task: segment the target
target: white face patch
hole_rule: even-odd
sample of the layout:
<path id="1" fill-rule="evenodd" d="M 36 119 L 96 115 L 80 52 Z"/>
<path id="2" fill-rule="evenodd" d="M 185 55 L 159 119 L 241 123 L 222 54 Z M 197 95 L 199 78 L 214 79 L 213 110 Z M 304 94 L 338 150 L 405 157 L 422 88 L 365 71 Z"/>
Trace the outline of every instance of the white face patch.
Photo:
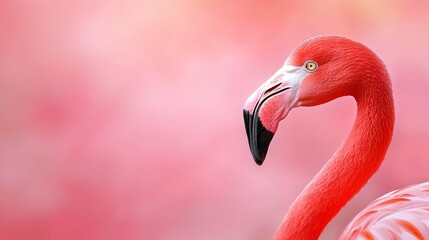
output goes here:
<path id="1" fill-rule="evenodd" d="M 285 82 L 288 82 L 290 87 L 299 87 L 299 86 L 304 78 L 310 73 L 304 69 L 306 68 L 303 66 L 298 67 L 298 66 L 285 65 L 278 71 L 280 71 L 285 75 L 282 77 Z"/>
<path id="2" fill-rule="evenodd" d="M 290 87 L 291 89 L 290 90 L 292 94 L 293 98 L 289 107 L 295 106 L 299 106 L 299 102 L 297 102 L 297 98 L 301 83 L 310 73 L 305 69 L 305 66 L 293 66 L 285 64 L 278 72 L 282 72 L 283 75 L 282 78 L 283 83 L 284 81 L 285 87 Z"/>
<path id="3" fill-rule="evenodd" d="M 272 76 L 253 93 L 248 99 L 245 104 L 245 108 L 253 115 L 254 106 L 263 98 L 269 93 L 277 91 L 281 89 L 288 88 L 289 96 L 290 98 L 288 102 L 290 106 L 284 106 L 290 109 L 290 108 L 295 106 L 299 106 L 299 102 L 297 102 L 297 98 L 299 89 L 302 81 L 309 73 L 305 68 L 305 66 L 293 66 L 285 64 Z"/>

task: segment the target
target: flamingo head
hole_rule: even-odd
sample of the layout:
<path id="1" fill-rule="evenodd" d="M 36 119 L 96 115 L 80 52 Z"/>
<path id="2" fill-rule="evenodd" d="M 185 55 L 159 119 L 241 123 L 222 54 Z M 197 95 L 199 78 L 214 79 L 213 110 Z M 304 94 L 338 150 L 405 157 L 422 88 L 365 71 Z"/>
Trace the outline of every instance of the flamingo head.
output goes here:
<path id="1" fill-rule="evenodd" d="M 291 109 L 301 106 L 312 106 L 322 104 L 339 97 L 349 95 L 358 97 L 362 85 L 367 84 L 365 78 L 374 69 L 385 71 L 384 66 L 374 53 L 363 45 L 354 41 L 339 37 L 323 36 L 310 39 L 302 43 L 293 50 L 282 67 L 247 99 L 244 108 L 244 118 L 249 145 L 255 162 L 259 165 L 263 163 L 270 143 L 278 127 L 280 121 L 286 117 Z"/>

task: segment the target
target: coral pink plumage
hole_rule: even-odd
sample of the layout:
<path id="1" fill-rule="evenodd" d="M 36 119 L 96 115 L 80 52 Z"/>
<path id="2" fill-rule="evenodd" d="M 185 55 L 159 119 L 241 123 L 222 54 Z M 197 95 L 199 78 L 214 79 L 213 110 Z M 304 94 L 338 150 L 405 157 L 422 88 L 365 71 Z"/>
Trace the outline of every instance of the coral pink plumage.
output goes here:
<path id="1" fill-rule="evenodd" d="M 357 116 L 351 132 L 345 141 L 322 169 L 306 187 L 291 206 L 276 234 L 274 239 L 317 239 L 327 224 L 352 197 L 356 194 L 380 166 L 391 140 L 394 123 L 394 108 L 390 78 L 382 61 L 370 50 L 362 44 L 340 37 L 323 36 L 310 39 L 299 45 L 290 55 L 282 68 L 253 94 L 248 99 L 244 108 L 244 116 L 249 143 L 254 159 L 259 165 L 263 163 L 270 142 L 273 137 L 279 123 L 293 107 L 319 105 L 343 96 L 353 96 L 357 103 Z M 341 236 L 341 239 L 429 239 L 429 207 L 428 184 L 421 184 L 385 195 L 370 205 L 353 220 Z"/>
<path id="2" fill-rule="evenodd" d="M 358 214 L 354 219 L 346 228 L 343 233 L 341 239 L 427 239 L 429 235 L 429 183 L 423 183 L 394 191 L 387 194 L 374 201 Z"/>

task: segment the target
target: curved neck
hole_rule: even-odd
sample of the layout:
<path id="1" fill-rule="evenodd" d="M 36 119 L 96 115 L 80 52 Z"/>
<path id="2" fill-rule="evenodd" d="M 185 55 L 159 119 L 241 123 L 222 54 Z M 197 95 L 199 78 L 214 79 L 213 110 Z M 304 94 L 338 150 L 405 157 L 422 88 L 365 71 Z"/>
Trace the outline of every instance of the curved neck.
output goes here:
<path id="1" fill-rule="evenodd" d="M 276 234 L 274 239 L 289 239 L 300 240 L 317 239 L 327 224 L 339 211 L 366 183 L 377 170 L 383 160 L 391 139 L 394 125 L 394 107 L 389 77 L 387 73 L 376 79 L 372 78 L 365 81 L 366 85 L 353 95 L 357 103 L 357 116 L 353 128 L 346 140 L 336 152 L 330 160 L 305 188 L 292 205 L 289 210 Z"/>

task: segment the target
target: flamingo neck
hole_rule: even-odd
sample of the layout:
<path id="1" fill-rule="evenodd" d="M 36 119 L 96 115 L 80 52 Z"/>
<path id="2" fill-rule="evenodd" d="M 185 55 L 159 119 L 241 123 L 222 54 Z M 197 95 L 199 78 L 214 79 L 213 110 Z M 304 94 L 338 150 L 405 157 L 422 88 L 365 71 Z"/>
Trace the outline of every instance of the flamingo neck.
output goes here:
<path id="1" fill-rule="evenodd" d="M 339 211 L 366 183 L 377 170 L 383 160 L 392 136 L 394 121 L 394 107 L 389 77 L 386 73 L 376 79 L 367 79 L 365 87 L 361 87 L 353 95 L 357 103 L 357 116 L 352 130 L 347 138 L 333 156 L 301 193 L 290 208 L 276 234 L 274 239 L 292 239 L 296 240 L 305 239 L 318 239 L 324 228 Z"/>

